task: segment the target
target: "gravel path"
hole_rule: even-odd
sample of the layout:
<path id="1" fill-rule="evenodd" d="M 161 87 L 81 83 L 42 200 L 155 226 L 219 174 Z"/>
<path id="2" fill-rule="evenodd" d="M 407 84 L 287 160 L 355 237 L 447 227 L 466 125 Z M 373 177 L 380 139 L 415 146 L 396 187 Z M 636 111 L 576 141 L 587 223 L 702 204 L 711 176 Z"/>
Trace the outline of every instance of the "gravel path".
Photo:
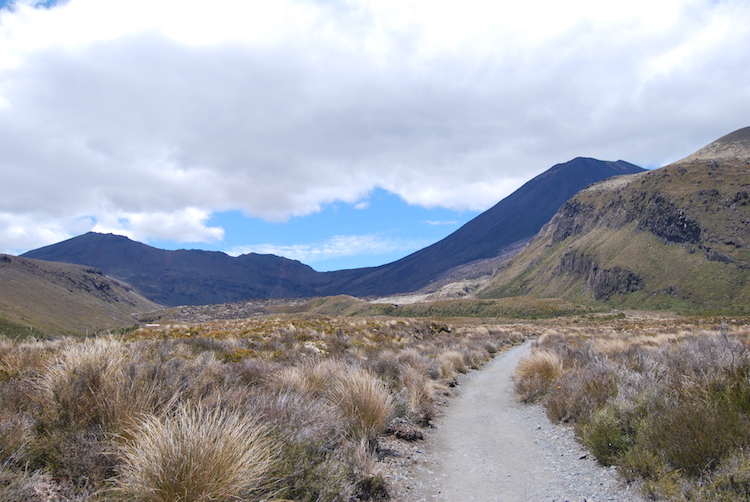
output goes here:
<path id="1" fill-rule="evenodd" d="M 393 488 L 393 500 L 404 502 L 450 501 L 509 502 L 513 501 L 552 502 L 642 501 L 635 488 L 626 486 L 618 479 L 615 471 L 600 466 L 586 450 L 575 441 L 571 428 L 550 423 L 541 406 L 522 405 L 515 397 L 511 377 L 519 360 L 530 352 L 530 341 L 499 355 L 480 371 L 474 372 L 461 380 L 459 396 L 452 400 L 426 441 L 418 445 L 404 446 L 391 458 L 387 476 Z"/>

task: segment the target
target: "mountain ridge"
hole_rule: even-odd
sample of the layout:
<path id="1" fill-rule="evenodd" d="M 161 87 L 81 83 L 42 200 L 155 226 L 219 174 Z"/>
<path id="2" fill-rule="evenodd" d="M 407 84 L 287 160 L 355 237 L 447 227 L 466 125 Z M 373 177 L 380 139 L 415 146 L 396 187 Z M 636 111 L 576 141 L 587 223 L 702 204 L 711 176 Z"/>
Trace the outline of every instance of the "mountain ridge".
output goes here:
<path id="1" fill-rule="evenodd" d="M 531 238 L 570 196 L 592 183 L 612 176 L 644 171 L 639 167 L 623 161 L 612 162 L 579 157 L 567 162 L 556 165 L 539 175 L 444 239 L 397 261 L 376 267 L 328 272 L 319 272 L 297 261 L 270 255 L 248 254 L 233 258 L 224 253 L 198 250 L 165 251 L 132 241 L 126 237 L 90 232 L 68 240 L 24 253 L 24 257 L 94 266 L 112 277 L 132 285 L 147 298 L 165 305 L 193 305 L 230 302 L 258 298 L 327 296 L 344 294 L 361 297 L 377 297 L 419 290 L 467 264 L 497 257 L 522 242 Z"/>
<path id="2" fill-rule="evenodd" d="M 480 260 L 494 258 L 503 254 L 504 250 L 514 247 L 534 236 L 564 202 L 581 189 L 591 184 L 613 176 L 645 171 L 639 167 L 624 161 L 602 161 L 585 157 L 577 157 L 568 162 L 557 164 L 526 183 L 510 195 L 479 215 L 445 238 L 404 258 L 382 266 L 362 270 L 363 274 L 354 281 L 372 284 L 385 283 L 390 286 L 387 290 L 371 287 L 345 289 L 339 292 L 356 296 L 387 295 L 415 291 L 449 273 L 455 268 Z"/>
<path id="3" fill-rule="evenodd" d="M 483 298 L 529 295 L 540 298 L 555 297 L 571 301 L 606 302 L 613 306 L 645 308 L 672 308 L 690 310 L 747 310 L 750 297 L 750 137 L 750 128 L 744 128 L 723 137 L 681 160 L 656 170 L 618 180 L 609 187 L 605 181 L 580 192 L 564 204 L 551 220 L 520 254 L 515 256 L 477 295 Z"/>

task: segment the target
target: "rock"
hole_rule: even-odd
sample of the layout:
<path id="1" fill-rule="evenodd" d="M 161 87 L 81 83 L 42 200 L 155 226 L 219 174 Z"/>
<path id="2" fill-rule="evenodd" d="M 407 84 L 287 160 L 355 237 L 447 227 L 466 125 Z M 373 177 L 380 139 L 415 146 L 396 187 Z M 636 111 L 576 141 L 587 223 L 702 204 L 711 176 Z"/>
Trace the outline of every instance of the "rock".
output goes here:
<path id="1" fill-rule="evenodd" d="M 400 439 L 408 441 L 412 441 L 423 440 L 424 437 L 421 431 L 413 427 L 406 425 L 400 425 L 395 431 L 395 436 Z"/>

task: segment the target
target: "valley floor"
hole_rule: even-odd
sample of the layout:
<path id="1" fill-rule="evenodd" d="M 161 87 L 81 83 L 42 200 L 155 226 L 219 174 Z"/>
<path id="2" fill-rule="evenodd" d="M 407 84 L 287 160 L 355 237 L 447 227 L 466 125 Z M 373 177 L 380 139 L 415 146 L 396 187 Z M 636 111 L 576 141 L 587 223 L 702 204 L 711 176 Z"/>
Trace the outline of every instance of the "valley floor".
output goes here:
<path id="1" fill-rule="evenodd" d="M 520 501 L 643 501 L 635 487 L 629 487 L 619 481 L 615 471 L 601 466 L 574 438 L 570 426 L 551 424 L 541 406 L 520 404 L 514 392 L 511 377 L 519 360 L 530 352 L 530 341 L 500 354 L 480 371 L 468 375 L 460 382 L 458 397 L 451 401 L 424 443 L 408 447 L 387 460 L 393 499 L 402 502 L 455 501 L 503 502 Z"/>

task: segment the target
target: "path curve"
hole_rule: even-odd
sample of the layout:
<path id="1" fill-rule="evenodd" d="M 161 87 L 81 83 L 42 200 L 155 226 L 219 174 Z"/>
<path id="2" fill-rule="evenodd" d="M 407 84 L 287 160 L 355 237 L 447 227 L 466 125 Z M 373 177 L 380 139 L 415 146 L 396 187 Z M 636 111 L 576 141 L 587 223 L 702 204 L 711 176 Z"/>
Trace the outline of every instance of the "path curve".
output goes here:
<path id="1" fill-rule="evenodd" d="M 540 405 L 522 405 L 515 397 L 511 378 L 519 360 L 531 351 L 531 343 L 527 342 L 498 355 L 481 370 L 470 374 L 461 381 L 459 395 L 451 401 L 444 414 L 436 423 L 437 430 L 430 433 L 430 437 L 409 468 L 408 490 L 396 499 L 405 502 L 476 501 L 481 502 L 546 501 L 642 501 L 635 489 L 627 487 L 618 479 L 615 471 L 601 466 L 575 440 L 570 426 L 551 424 Z"/>

